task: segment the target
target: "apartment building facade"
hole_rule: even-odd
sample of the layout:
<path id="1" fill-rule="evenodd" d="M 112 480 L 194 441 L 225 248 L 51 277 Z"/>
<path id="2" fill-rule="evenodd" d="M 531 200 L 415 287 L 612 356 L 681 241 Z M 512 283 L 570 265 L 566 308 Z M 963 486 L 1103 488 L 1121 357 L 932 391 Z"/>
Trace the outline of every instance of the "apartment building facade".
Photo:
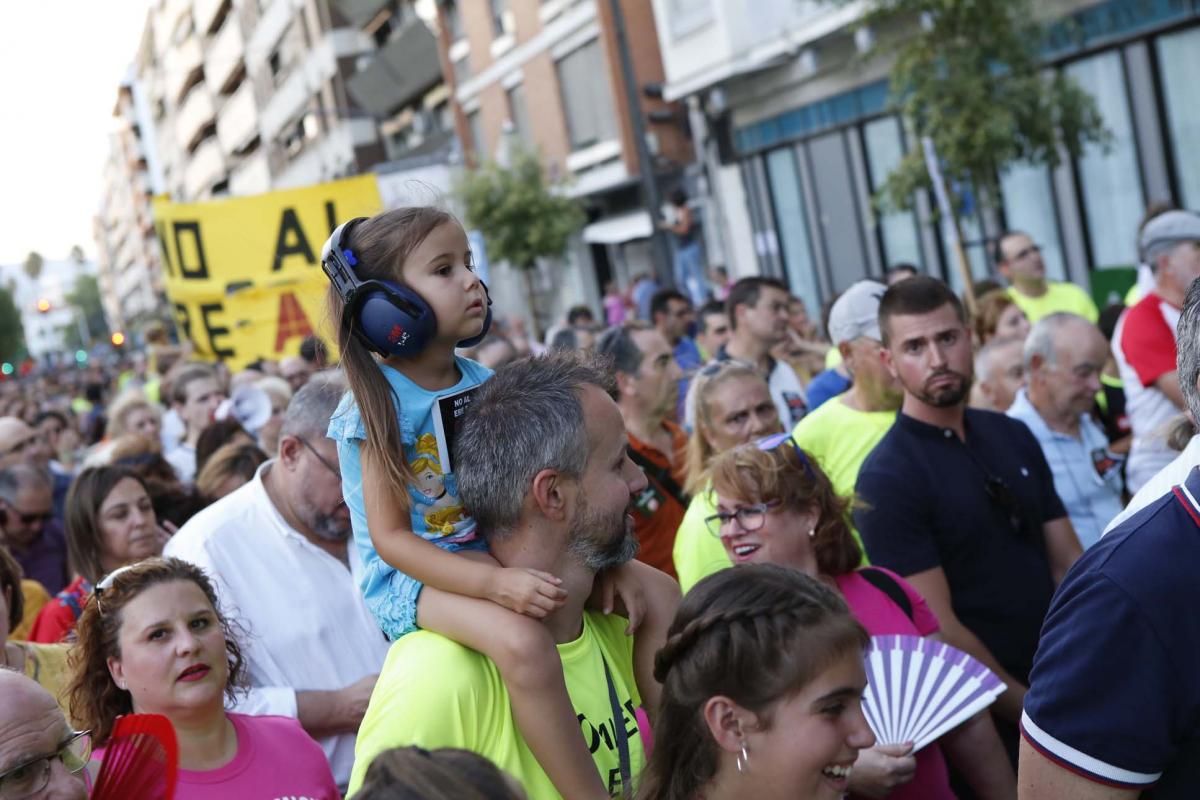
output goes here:
<path id="1" fill-rule="evenodd" d="M 640 168 L 610 0 L 438 0 L 438 42 L 455 125 L 470 163 L 500 158 L 518 142 L 539 154 L 552 180 L 566 182 L 566 191 L 582 201 L 590 219 L 562 265 L 539 273 L 540 287 L 549 301 L 598 303 L 604 285 L 611 280 L 625 285 L 634 274 L 653 271 L 649 238 L 654 219 L 643 203 L 638 184 Z M 638 106 L 646 124 L 653 174 L 666 191 L 682 180 L 684 167 L 694 161 L 682 108 L 639 93 Z M 652 9 L 644 0 L 621 0 L 636 86 L 660 85 L 664 77 Z"/>
<path id="2" fill-rule="evenodd" d="M 880 276 L 888 265 L 907 261 L 959 285 L 948 245 L 932 214 L 930 198 L 918 196 L 914 211 L 879 214 L 870 199 L 914 141 L 889 104 L 888 63 L 859 57 L 872 49 L 876 33 L 856 27 L 865 4 L 785 0 L 756 0 L 752 19 L 738 0 L 653 0 L 667 80 L 664 96 L 688 102 L 726 259 L 736 274 L 759 272 L 783 277 L 813 308 L 863 276 Z M 1110 148 L 1096 147 L 1054 169 L 1019 164 L 1001 176 L 1002 194 L 994 208 L 979 207 L 964 223 L 968 255 L 976 279 L 991 273 L 986 242 L 1006 228 L 1026 229 L 1042 246 L 1050 277 L 1089 287 L 1103 303 L 1129 280 L 1136 261 L 1135 229 L 1148 203 L 1166 201 L 1193 208 L 1200 204 L 1200 157 L 1190 145 L 1200 128 L 1200 87 L 1192 78 L 1200 64 L 1200 7 L 1168 0 L 1053 0 L 1037 5 L 1051 27 L 1044 53 L 1048 70 L 1066 72 L 1095 97 L 1112 136 Z"/>

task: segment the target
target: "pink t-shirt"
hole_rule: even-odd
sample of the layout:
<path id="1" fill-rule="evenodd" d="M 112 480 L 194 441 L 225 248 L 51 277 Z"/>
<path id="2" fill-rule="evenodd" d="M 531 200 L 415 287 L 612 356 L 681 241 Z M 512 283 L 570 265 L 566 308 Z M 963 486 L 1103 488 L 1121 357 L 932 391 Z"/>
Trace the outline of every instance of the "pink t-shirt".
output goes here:
<path id="1" fill-rule="evenodd" d="M 851 611 L 871 636 L 888 635 L 915 635 L 926 636 L 938 632 L 940 627 L 936 617 L 920 594 L 897 574 L 879 567 L 870 567 L 890 576 L 906 594 L 912 608 L 912 619 L 886 594 L 855 571 L 835 578 L 838 587 Z M 950 788 L 947 767 L 939 746 L 935 743 L 927 746 L 916 754 L 917 769 L 913 780 L 893 790 L 888 796 L 888 800 L 956 800 Z"/>
<path id="2" fill-rule="evenodd" d="M 277 716 L 255 716 L 227 713 L 237 735 L 238 749 L 234 759 L 220 768 L 208 771 L 178 770 L 175 800 L 337 800 L 341 798 L 323 750 L 303 729 L 295 718 Z M 92 762 L 100 762 L 105 751 L 100 748 L 93 752 Z"/>

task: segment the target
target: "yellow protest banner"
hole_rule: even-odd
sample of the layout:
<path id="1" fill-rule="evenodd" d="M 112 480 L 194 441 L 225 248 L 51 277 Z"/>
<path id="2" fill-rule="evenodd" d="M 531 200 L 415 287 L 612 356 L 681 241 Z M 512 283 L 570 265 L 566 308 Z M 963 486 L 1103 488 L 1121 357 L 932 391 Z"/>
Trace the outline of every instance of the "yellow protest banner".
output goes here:
<path id="1" fill-rule="evenodd" d="M 320 268 L 321 249 L 334 226 L 354 216 L 370 216 L 381 210 L 382 204 L 375 175 L 366 175 L 313 186 L 197 203 L 174 203 L 164 197 L 154 199 L 153 212 L 169 297 L 181 336 L 190 340 L 201 357 L 224 361 L 236 370 L 260 358 L 272 360 L 297 353 L 304 337 L 315 332 L 332 345 L 324 304 L 328 282 Z"/>

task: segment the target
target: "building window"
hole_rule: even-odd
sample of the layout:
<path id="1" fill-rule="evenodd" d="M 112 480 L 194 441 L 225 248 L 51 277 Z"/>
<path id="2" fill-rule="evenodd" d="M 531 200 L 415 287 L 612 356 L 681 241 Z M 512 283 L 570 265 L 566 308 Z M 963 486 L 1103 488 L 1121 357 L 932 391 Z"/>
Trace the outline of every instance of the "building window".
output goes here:
<path id="1" fill-rule="evenodd" d="M 465 34 L 461 15 L 456 0 L 444 0 L 442 6 L 443 14 L 451 42 L 464 38 Z"/>
<path id="2" fill-rule="evenodd" d="M 514 86 L 507 91 L 510 119 L 514 127 L 514 131 L 521 140 L 527 142 L 531 141 L 531 128 L 528 115 L 525 90 L 523 83 Z"/>
<path id="3" fill-rule="evenodd" d="M 562 99 L 572 150 L 579 150 L 600 142 L 617 138 L 617 123 L 607 67 L 600 48 L 600 41 L 595 39 L 556 62 Z"/>
<path id="4" fill-rule="evenodd" d="M 903 158 L 904 152 L 899 121 L 894 117 L 886 117 L 863 125 L 863 137 L 872 192 L 879 192 L 884 186 L 889 176 L 899 165 Z M 910 263 L 928 269 L 924 261 L 919 241 L 918 224 L 915 212 L 894 210 L 878 215 L 878 226 L 883 252 L 885 268 L 900 263 Z"/>
<path id="5" fill-rule="evenodd" d="M 794 148 L 787 147 L 769 153 L 765 159 L 769 180 L 770 193 L 782 247 L 782 254 L 788 283 L 792 294 L 805 300 L 810 309 L 815 309 L 820 297 L 820 293 L 814 266 L 805 206 Z"/>
<path id="6" fill-rule="evenodd" d="M 1000 181 L 1007 228 L 1026 232 L 1041 248 L 1047 276 L 1054 280 L 1066 280 L 1067 278 L 1057 222 L 1056 209 L 1049 170 L 1046 166 L 1018 163 L 1012 165 L 1002 173 Z"/>
<path id="7" fill-rule="evenodd" d="M 1183 32 L 1160 38 L 1156 43 L 1169 133 L 1179 192 L 1179 199 L 1184 207 L 1193 208 L 1200 207 L 1200 154 L 1194 144 L 1200 140 L 1200 108 L 1197 109 L 1195 76 L 1200 73 L 1200 29 L 1194 28 Z"/>
<path id="8" fill-rule="evenodd" d="M 478 161 L 483 161 L 485 157 L 485 147 L 480 110 L 476 110 L 467 115 L 467 120 L 470 138 L 471 149 Z"/>
<path id="9" fill-rule="evenodd" d="M 714 18 L 711 0 L 667 0 L 667 6 L 668 26 L 672 39 L 679 39 L 709 24 Z"/>
<path id="10" fill-rule="evenodd" d="M 1137 225 L 1144 211 L 1144 203 L 1134 135 L 1121 54 L 1113 51 L 1075 62 L 1066 68 L 1066 72 L 1094 97 L 1106 125 L 1112 134 L 1111 146 L 1107 149 L 1093 144 L 1088 146 L 1077 164 L 1094 268 L 1137 265 L 1138 261 L 1135 241 Z"/>
<path id="11" fill-rule="evenodd" d="M 495 37 L 501 37 L 512 33 L 514 27 L 512 14 L 509 9 L 509 0 L 489 0 L 493 33 Z"/>

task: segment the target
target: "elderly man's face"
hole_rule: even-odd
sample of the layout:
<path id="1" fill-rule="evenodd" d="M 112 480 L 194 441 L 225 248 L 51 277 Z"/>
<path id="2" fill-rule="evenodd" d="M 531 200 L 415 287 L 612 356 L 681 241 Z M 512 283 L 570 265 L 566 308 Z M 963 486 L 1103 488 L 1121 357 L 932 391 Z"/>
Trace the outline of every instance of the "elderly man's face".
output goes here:
<path id="1" fill-rule="evenodd" d="M 50 487 L 36 484 L 21 486 L 17 491 L 11 503 L 0 498 L 0 510 L 4 511 L 0 518 L 0 528 L 3 532 L 3 541 L 21 548 L 25 548 L 32 544 L 41 534 L 45 524 L 53 515 L 52 493 Z"/>
<path id="2" fill-rule="evenodd" d="M 77 759 L 78 749 L 67 750 L 59 757 L 60 749 L 71 739 L 73 732 L 51 695 L 30 679 L 15 673 L 0 674 L 0 707 L 5 710 L 0 716 L 0 797 L 11 791 L 14 796 L 29 797 L 35 800 L 86 800 L 87 790 L 80 772 L 72 773 L 68 767 L 78 769 L 83 766 Z"/>
<path id="3" fill-rule="evenodd" d="M 1031 384 L 1039 384 L 1039 395 L 1044 394 L 1044 401 L 1053 413 L 1063 416 L 1078 416 L 1091 410 L 1101 386 L 1100 378 L 1108 356 L 1107 343 L 1097 327 L 1084 319 L 1077 323 L 1064 325 L 1055 336 L 1055 363 L 1038 365 L 1030 379 Z"/>
<path id="4" fill-rule="evenodd" d="M 339 460 L 336 446 L 333 441 L 323 436 L 314 436 L 303 439 L 288 437 L 280 445 L 281 458 L 288 463 L 293 473 L 286 484 L 286 489 L 293 494 L 291 504 L 305 525 L 317 536 L 326 541 L 341 542 L 349 538 L 351 531 L 350 514 L 343 497 Z"/>
<path id="5" fill-rule="evenodd" d="M 579 500 L 571 521 L 569 548 L 585 566 L 597 571 L 626 562 L 637 553 L 637 541 L 633 533 L 633 520 L 628 511 L 631 498 L 647 486 L 645 475 L 628 457 L 628 442 L 622 417 L 616 403 L 597 386 L 585 386 L 581 400 L 587 428 L 589 455 L 584 474 L 579 484 Z"/>

